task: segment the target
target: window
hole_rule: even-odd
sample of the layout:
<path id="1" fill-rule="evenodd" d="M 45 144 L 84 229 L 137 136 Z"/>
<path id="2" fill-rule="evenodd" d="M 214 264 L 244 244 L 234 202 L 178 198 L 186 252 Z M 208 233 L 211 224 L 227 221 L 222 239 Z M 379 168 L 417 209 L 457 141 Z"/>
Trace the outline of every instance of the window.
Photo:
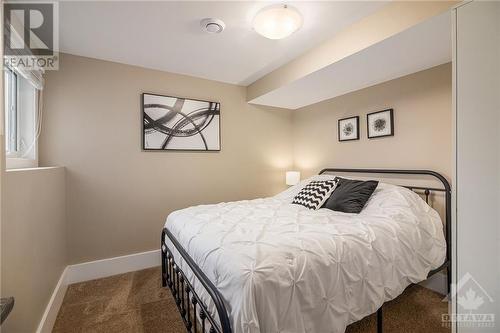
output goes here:
<path id="1" fill-rule="evenodd" d="M 6 164 L 7 168 L 37 167 L 37 147 L 36 143 L 37 137 L 37 89 L 25 78 L 9 68 L 5 68 L 4 73 L 4 92 L 5 130 L 5 138 Z"/>

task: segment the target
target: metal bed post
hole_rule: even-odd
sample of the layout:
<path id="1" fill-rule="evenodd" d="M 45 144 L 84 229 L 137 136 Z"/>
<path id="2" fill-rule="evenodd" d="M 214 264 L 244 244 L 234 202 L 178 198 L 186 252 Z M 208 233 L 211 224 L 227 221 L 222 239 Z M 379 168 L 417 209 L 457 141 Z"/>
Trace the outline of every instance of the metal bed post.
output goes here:
<path id="1" fill-rule="evenodd" d="M 382 307 L 383 309 L 383 304 L 377 311 L 376 315 L 377 327 L 377 333 L 382 333 L 383 331 L 383 312 Z"/>
<path id="2" fill-rule="evenodd" d="M 166 270 L 167 264 L 166 249 L 165 238 L 166 234 L 166 230 L 165 227 L 162 231 L 161 238 L 161 242 L 160 246 L 161 250 L 161 260 L 162 274 L 161 279 L 162 283 L 162 287 L 166 287 L 167 285 L 167 274 Z"/>

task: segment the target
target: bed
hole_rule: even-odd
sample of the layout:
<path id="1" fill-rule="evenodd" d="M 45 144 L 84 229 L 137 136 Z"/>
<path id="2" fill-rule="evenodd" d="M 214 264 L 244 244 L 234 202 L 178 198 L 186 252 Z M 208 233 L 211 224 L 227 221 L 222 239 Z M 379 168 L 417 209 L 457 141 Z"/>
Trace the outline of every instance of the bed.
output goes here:
<path id="1" fill-rule="evenodd" d="M 377 311 L 378 331 L 382 332 L 382 304 L 399 296 L 407 287 L 443 269 L 450 269 L 450 210 L 451 189 L 445 178 L 436 172 L 423 170 L 378 170 L 329 168 L 323 170 L 313 179 L 328 179 L 340 172 L 372 174 L 427 175 L 437 178 L 444 187 L 400 186 L 380 183 L 360 214 L 346 214 L 325 209 L 311 210 L 290 203 L 305 181 L 273 197 L 192 207 L 170 213 L 161 236 L 162 261 L 162 283 L 171 289 L 188 332 L 344 332 L 346 326 Z M 432 192 L 443 192 L 445 199 L 445 232 L 440 216 L 427 203 Z"/>

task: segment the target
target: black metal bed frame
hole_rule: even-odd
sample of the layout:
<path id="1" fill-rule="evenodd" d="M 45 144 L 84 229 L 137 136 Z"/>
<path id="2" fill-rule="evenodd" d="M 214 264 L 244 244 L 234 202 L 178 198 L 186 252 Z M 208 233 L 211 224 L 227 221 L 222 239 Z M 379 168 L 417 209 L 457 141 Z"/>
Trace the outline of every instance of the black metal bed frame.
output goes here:
<path id="1" fill-rule="evenodd" d="M 211 333 L 232 333 L 229 317 L 222 297 L 219 291 L 189 255 L 168 229 L 164 228 L 161 235 L 162 273 L 162 287 L 169 286 L 188 333 L 194 332 Z M 434 177 L 442 183 L 443 188 L 437 188 L 417 186 L 403 186 L 413 191 L 423 193 L 428 204 L 431 192 L 443 192 L 445 197 L 445 225 L 446 249 L 446 261 L 439 267 L 429 272 L 428 278 L 446 268 L 447 278 L 447 290 L 449 294 L 451 283 L 451 187 L 445 177 L 435 171 L 425 170 L 367 169 L 327 168 L 320 171 L 319 174 L 336 172 L 345 173 L 378 174 L 407 175 L 425 175 Z M 193 285 L 175 261 L 172 250 L 165 243 L 167 237 L 200 283 L 213 301 L 218 317 L 218 322 L 210 312 L 207 306 L 195 291 Z M 383 333 L 383 304 L 377 311 L 377 333 Z"/>

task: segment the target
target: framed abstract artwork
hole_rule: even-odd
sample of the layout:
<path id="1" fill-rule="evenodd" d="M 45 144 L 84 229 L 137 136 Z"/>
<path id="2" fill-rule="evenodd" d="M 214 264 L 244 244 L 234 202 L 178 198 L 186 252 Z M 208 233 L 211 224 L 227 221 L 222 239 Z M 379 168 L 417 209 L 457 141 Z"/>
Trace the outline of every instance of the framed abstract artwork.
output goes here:
<path id="1" fill-rule="evenodd" d="M 380 111 L 367 114 L 367 124 L 368 138 L 374 138 L 385 137 L 394 135 L 394 122 L 393 109 L 389 109 Z"/>
<path id="2" fill-rule="evenodd" d="M 359 116 L 353 116 L 355 117 L 344 118 L 338 120 L 338 141 L 344 141 L 359 140 Z"/>
<path id="3" fill-rule="evenodd" d="M 142 119 L 143 123 L 142 132 L 142 149 L 148 151 L 220 151 L 221 147 L 220 138 L 220 103 L 216 102 L 160 95 L 147 93 L 142 93 Z"/>

